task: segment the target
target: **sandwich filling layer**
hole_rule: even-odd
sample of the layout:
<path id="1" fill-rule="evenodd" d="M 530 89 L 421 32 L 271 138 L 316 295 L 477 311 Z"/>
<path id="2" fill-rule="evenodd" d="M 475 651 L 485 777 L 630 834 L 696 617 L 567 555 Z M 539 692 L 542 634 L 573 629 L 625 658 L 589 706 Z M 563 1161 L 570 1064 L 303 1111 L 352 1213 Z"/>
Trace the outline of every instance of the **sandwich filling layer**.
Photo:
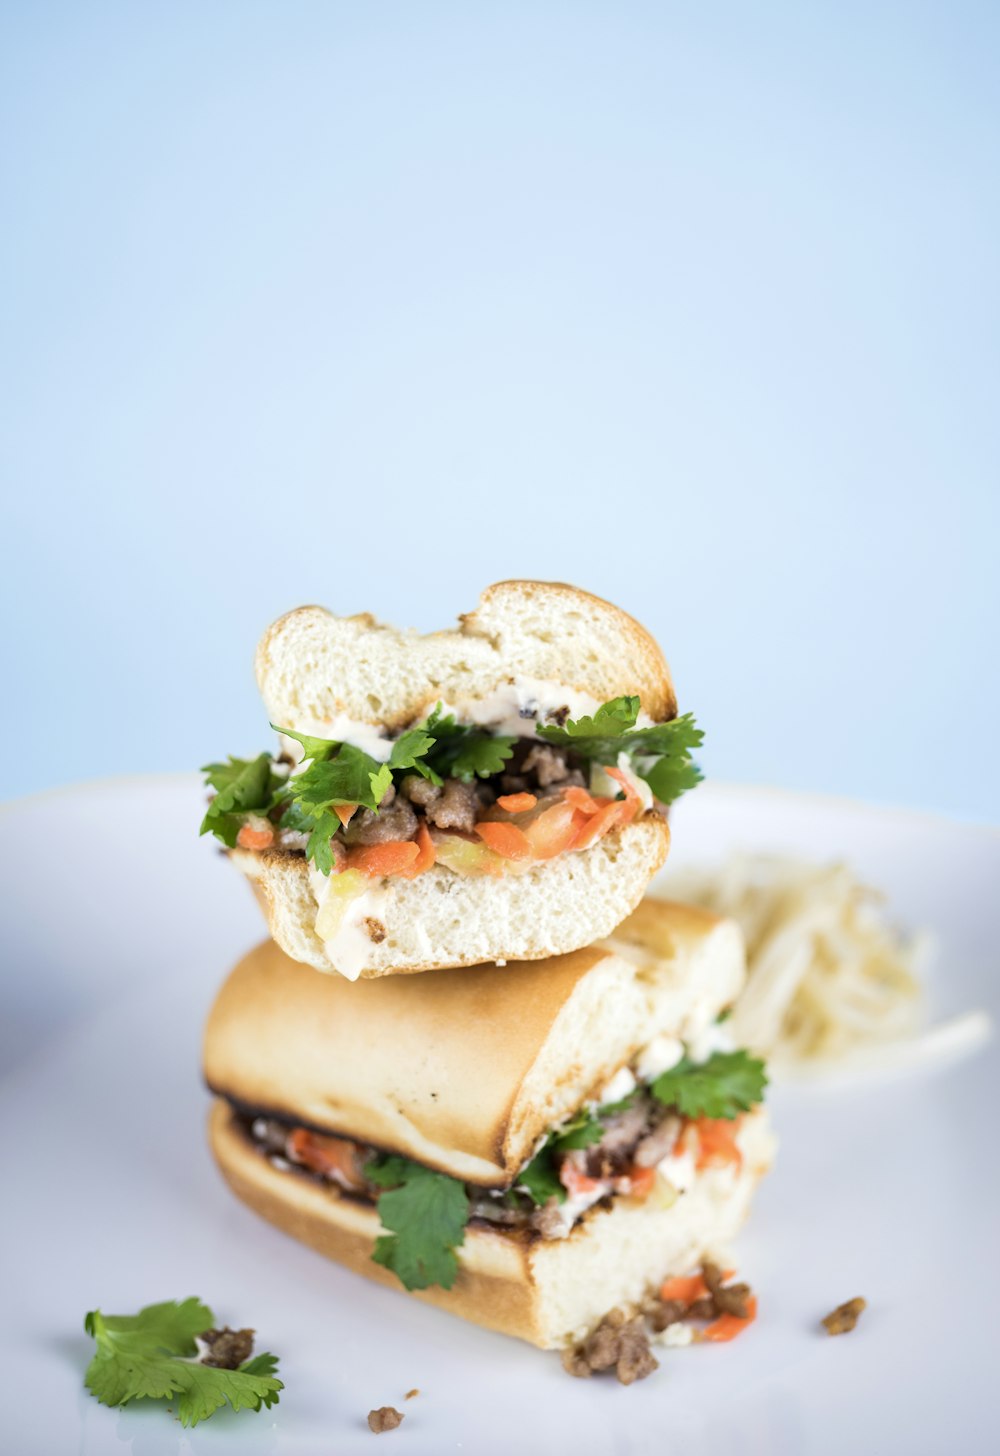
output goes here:
<path id="1" fill-rule="evenodd" d="M 233 1109 L 244 1135 L 274 1167 L 291 1175 L 312 1177 L 340 1195 L 376 1205 L 386 1233 L 377 1242 L 372 1258 L 395 1272 L 407 1288 L 450 1287 L 458 1268 L 454 1250 L 463 1243 L 466 1225 L 488 1225 L 511 1238 L 564 1239 L 594 1209 L 625 1198 L 666 1210 L 706 1172 L 739 1174 L 743 1161 L 741 1138 L 745 1121 L 761 1102 L 766 1079 L 763 1064 L 743 1051 L 722 1049 L 726 1036 L 719 1028 L 714 1038 L 716 1047 L 695 1062 L 689 1048 L 665 1038 L 604 1085 L 573 1117 L 548 1131 L 508 1188 L 490 1189 L 460 1181 L 421 1164 L 352 1139 L 298 1125 L 288 1119 Z"/>
<path id="2" fill-rule="evenodd" d="M 318 937 L 329 940 L 350 906 L 374 881 L 396 876 L 415 878 L 437 863 L 457 875 L 510 875 L 562 854 L 581 851 L 644 814 L 661 811 L 701 777 L 689 754 L 703 739 L 690 715 L 655 724 L 641 714 L 639 697 L 616 698 L 575 719 L 570 716 L 572 693 L 552 689 L 566 700 L 555 708 L 513 683 L 494 703 L 464 704 L 456 711 L 440 703 L 427 717 L 394 738 L 380 736 L 369 724 L 364 735 L 322 737 L 273 724 L 300 759 L 288 751 L 206 766 L 207 783 L 214 793 L 201 827 L 230 848 L 303 856 L 332 890 L 319 899 Z M 339 720 L 324 726 L 329 734 L 345 734 L 350 726 Z"/>

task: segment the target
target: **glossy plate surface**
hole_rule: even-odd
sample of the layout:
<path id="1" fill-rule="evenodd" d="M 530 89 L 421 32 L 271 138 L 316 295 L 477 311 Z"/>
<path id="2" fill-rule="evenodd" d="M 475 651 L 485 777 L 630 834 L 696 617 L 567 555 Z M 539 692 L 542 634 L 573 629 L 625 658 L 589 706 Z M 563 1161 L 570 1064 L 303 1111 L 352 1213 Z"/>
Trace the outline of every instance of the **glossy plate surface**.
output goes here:
<path id="1" fill-rule="evenodd" d="M 996 1256 L 1000 1072 L 994 1044 L 962 1061 L 845 1088 L 779 1087 L 771 1099 L 782 1150 L 739 1245 L 741 1271 L 760 1293 L 760 1321 L 734 1345 L 664 1352 L 656 1375 L 627 1390 L 608 1380 L 572 1381 L 554 1357 L 472 1327 L 345 1273 L 265 1225 L 232 1199 L 217 1177 L 203 1142 L 207 1100 L 199 1080 L 199 1032 L 215 988 L 231 963 L 263 934 L 247 887 L 195 832 L 202 793 L 194 777 L 169 775 L 82 786 L 10 805 L 1 815 L 3 889 L 0 1111 L 6 1146 L 2 1236 L 4 1449 L 12 1453 L 318 1453 L 370 1451 L 367 1410 L 390 1403 L 405 1411 L 404 1427 L 381 1438 L 413 1456 L 467 1453 L 751 1453 L 932 1452 L 991 1448 L 999 1281 Z M 940 941 L 930 986 L 935 1017 L 983 1006 L 999 1016 L 1000 836 L 991 831 L 888 810 L 763 790 L 703 785 L 674 815 L 674 862 L 719 860 L 732 847 L 846 859 L 887 893 L 901 922 L 931 927 Z M 188 1433 L 160 1408 L 103 1409 L 81 1386 L 91 1343 L 81 1332 L 84 1311 L 131 1312 L 145 1303 L 195 1293 L 226 1322 L 256 1326 L 260 1347 L 278 1352 L 287 1389 L 274 1412 L 221 1414 Z M 817 1329 L 821 1315 L 858 1293 L 870 1307 L 854 1334 L 833 1340 Z"/>

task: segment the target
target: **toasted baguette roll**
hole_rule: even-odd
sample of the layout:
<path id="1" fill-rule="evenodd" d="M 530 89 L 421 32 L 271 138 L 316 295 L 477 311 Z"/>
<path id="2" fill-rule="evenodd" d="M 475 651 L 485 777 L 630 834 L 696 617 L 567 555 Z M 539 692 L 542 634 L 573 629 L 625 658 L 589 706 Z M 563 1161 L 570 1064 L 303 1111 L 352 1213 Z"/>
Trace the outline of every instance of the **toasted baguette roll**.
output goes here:
<path id="1" fill-rule="evenodd" d="M 240 1106 L 397 1152 L 469 1183 L 500 1188 L 510 1185 L 547 1129 L 577 1111 L 584 1100 L 661 1035 L 694 1040 L 739 993 L 745 973 L 742 937 L 735 923 L 667 902 L 648 902 L 639 924 L 627 928 L 631 944 L 594 946 L 546 962 L 443 970 L 430 978 L 383 978 L 351 987 L 292 962 L 270 941 L 242 959 L 223 986 L 207 1022 L 203 1069 L 210 1089 Z"/>
<path id="2" fill-rule="evenodd" d="M 368 613 L 340 619 L 319 606 L 304 606 L 283 616 L 267 630 L 256 652 L 256 678 L 273 724 L 322 736 L 322 727 L 344 719 L 392 733 L 423 716 L 440 700 L 458 708 L 486 706 L 472 721 L 499 720 L 519 702 L 548 697 L 551 710 L 566 705 L 586 711 L 621 694 L 639 695 L 643 711 L 658 722 L 676 716 L 676 700 L 667 664 L 653 638 L 625 612 L 595 596 L 565 584 L 509 580 L 484 591 L 477 609 L 461 618 L 459 628 L 424 636 L 384 626 Z M 525 686 L 520 700 L 509 689 L 518 682 Z M 591 701 L 575 705 L 574 696 Z"/>
<path id="3" fill-rule="evenodd" d="M 231 859 L 249 877 L 273 938 L 290 957 L 324 972 L 336 972 L 352 981 L 509 959 L 537 960 L 569 952 L 608 935 L 636 907 L 650 880 L 666 859 L 670 838 L 667 821 L 652 813 L 579 851 L 563 854 L 505 878 L 457 873 L 437 864 L 412 881 L 397 875 L 379 882 L 350 908 L 349 917 L 331 940 L 321 941 L 316 929 L 320 905 L 330 885 L 302 856 L 276 851 L 231 850 Z"/>
<path id="4" fill-rule="evenodd" d="M 670 1208 L 622 1197 L 588 1211 L 566 1239 L 549 1241 L 530 1234 L 515 1235 L 481 1225 L 469 1225 L 458 1253 L 459 1274 L 451 1290 L 434 1287 L 416 1292 L 416 1297 L 473 1322 L 547 1348 L 560 1348 L 579 1339 L 613 1308 L 640 1309 L 668 1275 L 688 1272 L 706 1255 L 722 1250 L 745 1220 L 755 1185 L 771 1163 L 774 1148 L 764 1112 L 745 1117 L 736 1139 L 743 1158 L 741 1167 L 706 1169 Z M 371 1260 L 375 1240 L 382 1231 L 374 1206 L 345 1196 L 297 1171 L 276 1169 L 248 1140 L 226 1102 L 220 1099 L 212 1106 L 209 1141 L 219 1166 L 233 1192 L 258 1214 L 322 1254 L 375 1281 L 399 1289 L 396 1276 Z"/>

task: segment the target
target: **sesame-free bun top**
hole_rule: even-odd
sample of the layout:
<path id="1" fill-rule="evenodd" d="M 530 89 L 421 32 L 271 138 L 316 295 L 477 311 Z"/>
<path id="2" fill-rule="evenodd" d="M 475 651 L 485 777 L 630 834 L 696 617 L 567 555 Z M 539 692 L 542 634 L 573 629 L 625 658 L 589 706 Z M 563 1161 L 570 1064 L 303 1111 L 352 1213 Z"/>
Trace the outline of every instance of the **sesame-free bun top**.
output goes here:
<path id="1" fill-rule="evenodd" d="M 238 964 L 224 985 L 209 1016 L 204 1045 L 204 1076 L 211 1089 L 238 1106 L 376 1145 L 481 1186 L 508 1186 L 548 1128 L 571 1114 L 658 1035 L 696 1035 L 736 996 L 744 976 L 743 944 L 738 927 L 702 911 L 663 902 L 646 902 L 636 926 L 626 921 L 622 938 L 545 961 L 444 970 L 422 977 L 394 976 L 350 984 L 293 962 L 271 941 L 260 945 Z"/>
<path id="2" fill-rule="evenodd" d="M 591 699 L 595 705 L 621 695 L 639 696 L 642 712 L 657 722 L 674 718 L 678 709 L 669 670 L 657 643 L 640 624 L 616 606 L 577 588 L 558 583 L 507 580 L 485 589 L 476 610 L 461 617 L 459 627 L 424 636 L 383 625 L 368 613 L 338 618 L 320 606 L 303 606 L 282 616 L 264 633 L 254 660 L 257 680 L 271 721 L 281 727 L 316 732 L 318 726 L 348 720 L 394 732 L 425 715 L 439 700 L 452 706 L 489 701 L 510 684 L 551 685 L 567 689 L 567 701 Z"/>

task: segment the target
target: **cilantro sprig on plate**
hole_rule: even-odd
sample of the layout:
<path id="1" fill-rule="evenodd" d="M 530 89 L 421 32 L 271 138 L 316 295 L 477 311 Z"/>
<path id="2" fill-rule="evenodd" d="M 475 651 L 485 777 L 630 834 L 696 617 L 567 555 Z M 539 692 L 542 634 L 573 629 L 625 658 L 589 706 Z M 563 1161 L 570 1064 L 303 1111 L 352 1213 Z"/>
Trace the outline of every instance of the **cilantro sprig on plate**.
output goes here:
<path id="1" fill-rule="evenodd" d="M 275 1406 L 284 1383 L 276 1377 L 277 1358 L 270 1354 L 258 1354 L 233 1370 L 214 1367 L 199 1362 L 196 1337 L 210 1330 L 216 1323 L 210 1308 L 194 1297 L 180 1302 L 168 1301 L 143 1307 L 135 1316 L 106 1315 L 96 1309 L 85 1316 L 85 1329 L 96 1340 L 96 1349 L 85 1374 L 85 1385 L 104 1405 L 119 1407 L 139 1398 L 172 1399 L 182 1425 L 193 1426 L 227 1404 L 235 1410 Z"/>

